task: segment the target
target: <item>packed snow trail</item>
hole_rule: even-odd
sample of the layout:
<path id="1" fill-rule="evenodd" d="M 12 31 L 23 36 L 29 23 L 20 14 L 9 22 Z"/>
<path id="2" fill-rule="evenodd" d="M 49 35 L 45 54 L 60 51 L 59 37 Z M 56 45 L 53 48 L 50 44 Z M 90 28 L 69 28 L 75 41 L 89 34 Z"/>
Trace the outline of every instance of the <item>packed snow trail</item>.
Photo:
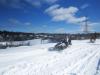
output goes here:
<path id="1" fill-rule="evenodd" d="M 52 47 L 56 44 L 49 43 L 51 44 L 46 44 L 31 46 L 22 47 L 14 48 L 10 48 L 3 50 L 0 51 L 0 75 L 100 75 L 100 40 L 97 40 L 96 43 L 89 43 L 88 40 L 84 40 L 86 41 L 73 41 L 72 43 L 73 45 L 69 47 L 62 51 L 48 51 L 48 48 Z"/>

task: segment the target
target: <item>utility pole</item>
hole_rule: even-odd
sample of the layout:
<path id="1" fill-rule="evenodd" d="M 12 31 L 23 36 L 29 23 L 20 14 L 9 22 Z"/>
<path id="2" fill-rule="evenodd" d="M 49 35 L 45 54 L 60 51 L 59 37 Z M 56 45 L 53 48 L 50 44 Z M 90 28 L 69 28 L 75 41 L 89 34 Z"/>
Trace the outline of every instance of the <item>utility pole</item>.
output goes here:
<path id="1" fill-rule="evenodd" d="M 85 24 L 83 27 L 84 27 L 83 30 L 84 33 L 88 33 L 89 31 L 88 20 L 87 16 L 85 22 L 84 20 Z"/>

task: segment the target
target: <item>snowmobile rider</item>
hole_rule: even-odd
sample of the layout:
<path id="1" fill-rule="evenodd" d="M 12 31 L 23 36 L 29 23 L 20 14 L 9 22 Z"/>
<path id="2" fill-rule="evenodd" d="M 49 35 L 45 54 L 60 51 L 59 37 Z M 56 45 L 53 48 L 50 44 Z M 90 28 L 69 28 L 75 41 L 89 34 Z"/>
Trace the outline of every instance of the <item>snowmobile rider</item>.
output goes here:
<path id="1" fill-rule="evenodd" d="M 66 39 L 63 39 L 62 44 L 63 42 L 66 46 L 67 48 L 68 44 L 68 43 Z"/>
<path id="2" fill-rule="evenodd" d="M 71 41 L 71 39 L 72 41 L 71 36 L 69 36 L 68 41 L 68 45 L 72 45 Z"/>
<path id="3" fill-rule="evenodd" d="M 92 43 L 94 43 L 96 41 L 97 35 L 98 34 L 95 33 L 91 34 L 90 41 Z"/>

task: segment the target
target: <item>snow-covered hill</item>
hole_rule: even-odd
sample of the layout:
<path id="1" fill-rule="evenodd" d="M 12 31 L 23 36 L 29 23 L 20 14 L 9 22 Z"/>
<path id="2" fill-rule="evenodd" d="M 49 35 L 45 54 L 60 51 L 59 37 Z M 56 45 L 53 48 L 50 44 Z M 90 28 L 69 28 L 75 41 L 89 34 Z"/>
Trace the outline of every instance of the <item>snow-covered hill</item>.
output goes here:
<path id="1" fill-rule="evenodd" d="M 72 44 L 74 45 L 70 46 L 64 50 L 59 52 L 60 51 L 48 51 L 48 48 L 53 47 L 55 44 L 56 43 L 42 44 L 31 46 L 26 46 L 11 48 L 4 49 L 0 49 L 0 75 L 100 75 L 100 40 L 97 40 L 96 43 L 91 43 L 87 42 L 90 40 L 87 40 L 83 41 L 73 41 Z"/>

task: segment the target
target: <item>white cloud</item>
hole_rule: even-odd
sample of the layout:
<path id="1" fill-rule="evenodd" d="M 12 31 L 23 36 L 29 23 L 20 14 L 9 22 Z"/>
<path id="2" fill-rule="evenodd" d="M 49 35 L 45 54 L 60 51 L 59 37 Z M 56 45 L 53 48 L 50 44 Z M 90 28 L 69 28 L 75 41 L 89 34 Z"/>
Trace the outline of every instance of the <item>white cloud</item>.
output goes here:
<path id="1" fill-rule="evenodd" d="M 26 6 L 28 6 L 28 4 L 32 5 L 33 6 L 38 7 L 44 4 L 51 4 L 57 2 L 59 0 L 0 0 L 0 5 L 5 6 L 9 7 L 7 6 L 14 8 L 22 8 Z"/>
<path id="2" fill-rule="evenodd" d="M 48 26 L 46 25 L 42 25 L 43 28 L 46 28 Z"/>
<path id="3" fill-rule="evenodd" d="M 100 27 L 100 22 L 90 22 L 88 23 L 89 27 L 89 28 L 91 31 L 95 31 L 96 28 Z"/>
<path id="4" fill-rule="evenodd" d="M 50 3 L 54 3 L 58 1 L 59 0 L 44 0 L 45 2 Z"/>
<path id="5" fill-rule="evenodd" d="M 21 23 L 21 22 L 15 19 L 11 18 L 9 20 L 8 18 L 9 23 L 13 25 L 20 25 Z"/>
<path id="6" fill-rule="evenodd" d="M 71 6 L 67 8 L 61 7 L 58 5 L 54 5 L 45 10 L 45 12 L 49 14 L 51 17 L 52 15 L 52 20 L 55 21 L 65 21 L 69 23 L 77 24 L 82 22 L 86 20 L 86 17 L 85 16 L 81 17 L 76 17 L 76 13 L 80 10 L 76 7 Z"/>
<path id="7" fill-rule="evenodd" d="M 65 7 L 61 7 L 61 6 L 57 4 L 55 5 L 54 5 L 45 10 L 45 13 L 49 14 L 52 18 L 52 21 L 64 21 L 68 23 L 80 25 L 82 27 L 81 30 L 83 31 L 84 30 L 85 22 L 88 18 L 84 16 L 78 17 L 76 17 L 76 15 L 79 11 L 80 10 L 76 7 L 71 6 L 66 8 Z M 100 25 L 100 22 L 96 22 L 88 21 L 88 30 L 90 31 L 94 31 L 94 28 Z M 55 31 L 61 32 L 65 30 L 62 28 L 58 29 Z M 85 8 L 84 9 L 90 5 L 87 4 L 85 5 L 81 8 Z"/>
<path id="8" fill-rule="evenodd" d="M 20 1 L 22 0 L 0 0 L 0 5 L 9 7 L 16 8 L 22 8 L 20 7 L 24 4 Z"/>
<path id="9" fill-rule="evenodd" d="M 65 33 L 66 32 L 64 28 L 59 28 L 54 31 L 57 33 Z"/>
<path id="10" fill-rule="evenodd" d="M 89 22 L 89 25 L 93 26 L 97 26 L 100 25 L 100 22 Z"/>
<path id="11" fill-rule="evenodd" d="M 31 5 L 31 2 L 33 6 L 39 7 L 43 5 L 44 4 L 52 4 L 58 1 L 59 0 L 33 0 L 35 1 L 31 0 L 27 0 Z"/>
<path id="12" fill-rule="evenodd" d="M 55 9 L 56 9 L 61 5 L 55 4 L 57 5 L 54 5 L 45 10 L 45 12 L 51 12 Z"/>
<path id="13" fill-rule="evenodd" d="M 9 24 L 15 26 L 32 26 L 32 23 L 30 22 L 22 22 L 16 19 L 11 18 L 11 19 L 8 20 Z"/>
<path id="14" fill-rule="evenodd" d="M 34 6 L 39 7 L 41 6 L 41 2 L 37 1 L 31 3 L 33 7 Z M 29 1 L 29 3 L 30 3 L 30 2 Z"/>
<path id="15" fill-rule="evenodd" d="M 90 6 L 89 4 L 83 4 L 81 7 L 81 9 L 84 9 Z"/>
<path id="16" fill-rule="evenodd" d="M 33 23 L 27 22 L 25 23 L 24 24 L 24 25 L 29 26 L 33 25 L 31 24 Z"/>

